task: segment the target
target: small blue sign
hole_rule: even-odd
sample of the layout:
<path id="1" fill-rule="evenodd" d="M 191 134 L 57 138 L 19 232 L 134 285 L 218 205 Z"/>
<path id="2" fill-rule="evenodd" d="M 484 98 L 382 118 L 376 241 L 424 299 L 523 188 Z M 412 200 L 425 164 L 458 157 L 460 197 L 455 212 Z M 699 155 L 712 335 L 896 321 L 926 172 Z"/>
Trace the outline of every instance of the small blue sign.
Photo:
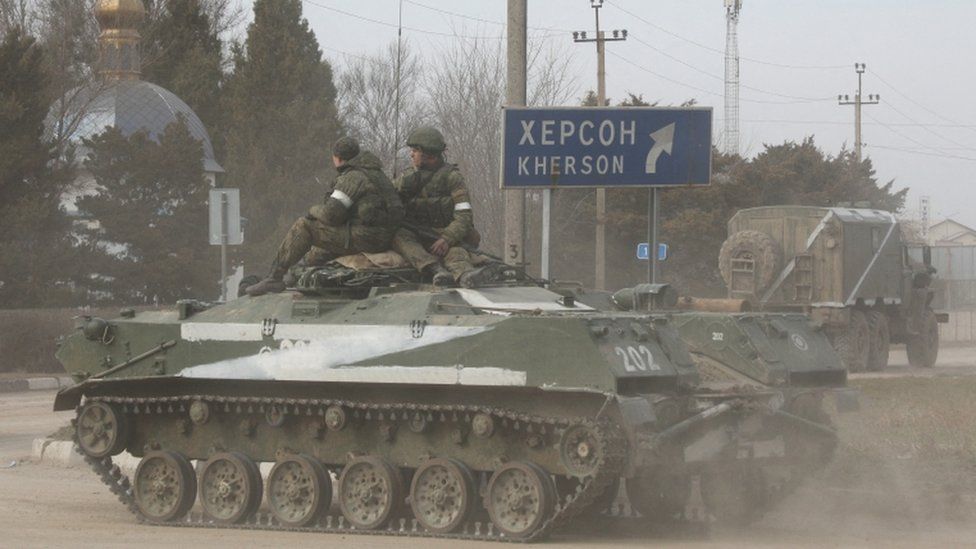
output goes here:
<path id="1" fill-rule="evenodd" d="M 649 243 L 639 243 L 637 246 L 637 260 L 649 260 Z"/>
<path id="2" fill-rule="evenodd" d="M 637 260 L 649 260 L 650 255 L 649 252 L 650 248 L 649 243 L 638 243 L 637 248 Z M 657 261 L 665 261 L 668 256 L 669 248 L 666 243 L 658 243 L 657 250 Z"/>
<path id="3" fill-rule="evenodd" d="M 669 108 L 641 107 L 603 108 L 581 107 L 577 108 L 504 108 L 501 183 L 502 188 L 610 187 L 694 185 L 709 185 L 711 167 L 712 111 L 711 107 Z"/>

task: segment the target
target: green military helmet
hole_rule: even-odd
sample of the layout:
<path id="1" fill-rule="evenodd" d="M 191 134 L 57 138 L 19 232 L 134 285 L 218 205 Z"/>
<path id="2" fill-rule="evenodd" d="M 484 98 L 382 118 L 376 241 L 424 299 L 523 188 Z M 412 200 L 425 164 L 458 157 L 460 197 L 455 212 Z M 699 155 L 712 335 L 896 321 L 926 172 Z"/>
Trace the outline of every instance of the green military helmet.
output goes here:
<path id="1" fill-rule="evenodd" d="M 422 149 L 425 153 L 432 154 L 440 154 L 447 148 L 445 140 L 441 132 L 432 126 L 423 126 L 416 129 L 409 135 L 406 143 L 408 147 L 414 147 Z"/>

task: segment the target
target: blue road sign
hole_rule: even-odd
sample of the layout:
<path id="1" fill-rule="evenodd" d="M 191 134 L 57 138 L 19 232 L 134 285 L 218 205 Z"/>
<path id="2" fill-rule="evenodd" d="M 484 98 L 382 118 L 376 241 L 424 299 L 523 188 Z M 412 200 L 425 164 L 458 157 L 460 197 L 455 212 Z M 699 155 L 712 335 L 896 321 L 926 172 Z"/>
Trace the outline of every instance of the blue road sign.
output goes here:
<path id="1" fill-rule="evenodd" d="M 649 243 L 638 243 L 636 255 L 638 260 L 649 260 L 650 254 L 649 252 L 650 248 Z M 658 243 L 657 258 L 658 261 L 665 261 L 668 256 L 668 245 L 665 243 Z"/>
<path id="2" fill-rule="evenodd" d="M 712 109 L 708 107 L 676 108 L 632 107 L 618 108 L 505 108 L 503 116 L 503 140 L 501 182 L 504 188 L 664 186 L 679 185 L 706 185 L 710 182 L 711 160 L 711 129 Z"/>

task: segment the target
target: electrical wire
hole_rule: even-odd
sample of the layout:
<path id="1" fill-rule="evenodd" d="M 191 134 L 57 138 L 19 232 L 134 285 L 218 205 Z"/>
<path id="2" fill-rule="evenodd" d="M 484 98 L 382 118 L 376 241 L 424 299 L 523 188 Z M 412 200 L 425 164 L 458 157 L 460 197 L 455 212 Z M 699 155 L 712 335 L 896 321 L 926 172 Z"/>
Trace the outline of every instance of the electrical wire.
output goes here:
<path id="1" fill-rule="evenodd" d="M 927 132 L 941 139 L 958 147 L 966 147 L 963 144 L 942 135 L 925 126 L 920 126 Z M 884 104 L 899 114 L 910 122 L 916 123 L 917 121 L 893 105 L 890 101 L 886 101 Z"/>
<path id="2" fill-rule="evenodd" d="M 307 4 L 325 10 L 340 14 L 345 16 L 396 29 L 400 28 L 397 24 L 368 17 L 344 10 L 330 6 L 311 0 L 301 0 Z M 479 36 L 467 35 L 422 29 L 414 27 L 402 26 L 404 30 L 417 33 L 452 38 L 460 38 L 472 40 L 502 40 L 506 38 L 502 35 L 494 36 Z M 545 36 L 541 38 L 549 38 Z"/>
<path id="3" fill-rule="evenodd" d="M 743 119 L 742 122 L 757 123 L 799 124 L 822 125 L 850 125 L 849 121 L 806 120 L 785 119 Z M 878 123 L 864 123 L 868 126 L 883 125 L 894 127 L 922 127 L 926 126 L 933 127 L 938 127 L 957 128 L 962 127 L 967 128 L 976 126 L 970 126 L 954 124 L 911 123 L 887 123 L 878 121 Z M 947 150 L 952 149 L 948 147 L 941 148 Z M 967 149 L 971 147 L 961 147 Z"/>
<path id="4" fill-rule="evenodd" d="M 969 129 L 976 129 L 976 125 L 961 124 L 933 110 L 924 104 L 913 99 L 902 92 L 876 72 L 872 70 L 868 70 L 868 72 L 878 79 L 883 84 L 899 96 L 938 118 L 950 123 L 951 124 L 945 127 L 961 127 Z"/>
<path id="5" fill-rule="evenodd" d="M 969 157 L 947 154 L 941 154 L 914 149 L 881 145 L 873 145 L 865 144 L 864 147 L 878 149 L 895 151 L 927 156 L 951 159 L 955 159 L 976 162 L 976 157 Z"/>
<path id="6" fill-rule="evenodd" d="M 725 78 L 699 68 L 687 62 L 656 47 L 636 36 L 631 34 L 627 37 L 662 55 L 695 71 L 710 77 L 724 82 Z M 740 83 L 740 87 L 761 93 L 784 98 L 808 101 L 831 101 L 833 97 L 821 97 L 817 98 L 809 97 L 797 96 L 770 91 L 760 88 Z"/>
<path id="7" fill-rule="evenodd" d="M 679 81 L 656 72 L 613 52 L 606 52 L 610 55 L 617 58 L 630 65 L 642 71 L 655 76 L 661 79 L 713 96 L 720 97 L 724 97 L 724 93 L 719 93 L 687 83 Z M 804 104 L 827 101 L 832 101 L 834 98 L 814 99 L 807 99 L 787 101 L 780 101 L 740 98 L 740 101 L 752 103 L 765 104 L 777 104 L 781 105 L 794 104 Z"/>
<path id="8" fill-rule="evenodd" d="M 701 43 L 671 31 L 659 25 L 655 24 L 633 12 L 619 6 L 614 3 L 606 4 L 627 14 L 636 19 L 657 30 L 703 49 L 724 55 L 726 51 L 716 48 Z M 743 56 L 739 56 L 740 60 L 774 67 L 807 70 L 834 70 L 848 68 L 850 64 L 838 65 L 803 65 L 787 64 L 768 61 Z"/>
<path id="9" fill-rule="evenodd" d="M 498 25 L 504 27 L 508 26 L 505 22 L 496 20 L 482 18 L 468 15 L 432 6 L 411 0 L 403 0 L 407 3 L 418 7 L 450 16 L 488 24 Z M 549 32 L 568 33 L 574 32 L 572 30 L 549 27 L 544 27 L 528 26 L 529 29 Z"/>

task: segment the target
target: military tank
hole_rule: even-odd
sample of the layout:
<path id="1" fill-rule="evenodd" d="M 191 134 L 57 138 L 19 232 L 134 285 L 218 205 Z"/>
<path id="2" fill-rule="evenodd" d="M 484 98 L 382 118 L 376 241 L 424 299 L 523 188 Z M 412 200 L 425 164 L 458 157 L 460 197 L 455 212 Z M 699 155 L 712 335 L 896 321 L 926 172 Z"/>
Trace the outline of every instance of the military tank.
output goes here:
<path id="1" fill-rule="evenodd" d="M 681 311 L 667 286 L 639 286 L 612 294 L 537 283 L 516 270 L 502 268 L 497 282 L 477 288 L 435 288 L 420 281 L 412 270 L 353 268 L 336 263 L 300 270 L 290 291 L 213 305 L 186 300 L 170 311 L 122 311 L 118 319 L 82 318 L 56 354 L 78 384 L 57 393 L 55 410 L 76 409 L 76 446 L 103 481 L 138 518 L 147 523 L 531 541 L 568 527 L 574 517 L 606 515 L 613 499 L 639 520 L 747 520 L 758 515 L 829 458 L 837 438 L 824 411 L 824 398 L 833 397 L 844 409 L 846 371 L 826 339 L 800 315 Z M 111 460 L 124 450 L 141 459 L 130 480 Z"/>

